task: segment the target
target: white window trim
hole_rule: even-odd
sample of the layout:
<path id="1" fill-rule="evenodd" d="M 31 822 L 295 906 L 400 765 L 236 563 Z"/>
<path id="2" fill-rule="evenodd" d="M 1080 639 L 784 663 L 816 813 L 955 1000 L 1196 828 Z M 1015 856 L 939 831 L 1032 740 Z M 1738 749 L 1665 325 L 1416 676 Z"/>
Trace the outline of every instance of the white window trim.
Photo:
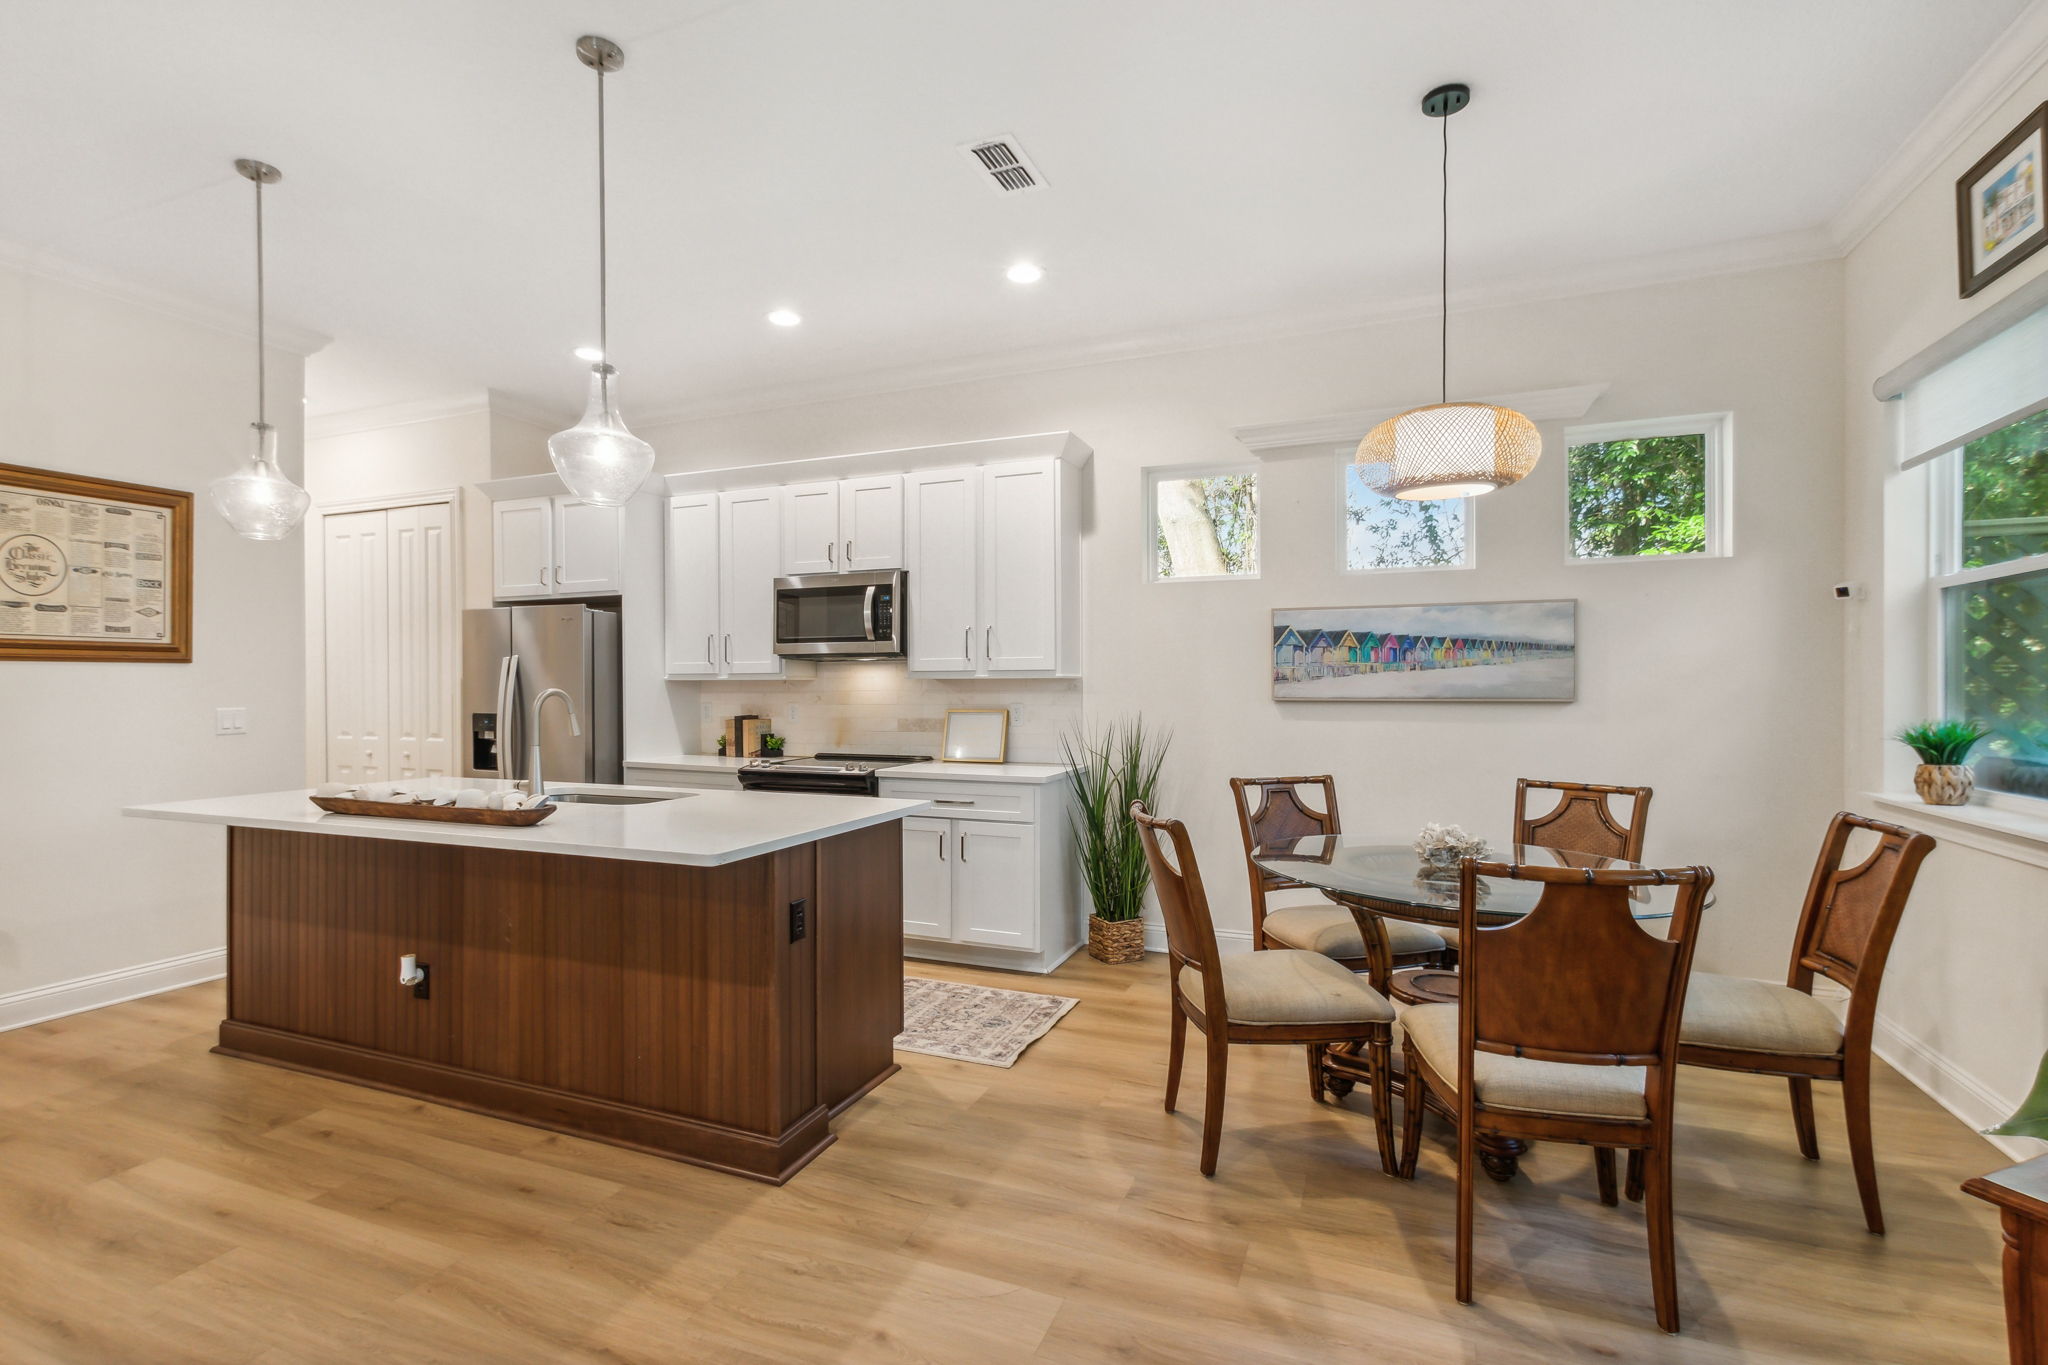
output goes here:
<path id="1" fill-rule="evenodd" d="M 1564 479 L 1566 563 L 1572 565 L 1637 564 L 1660 562 L 1686 562 L 1733 557 L 1733 419 L 1731 411 L 1674 417 L 1567 427 L 1562 434 L 1568 478 Z M 1697 553 L 1582 557 L 1572 553 L 1568 463 L 1572 446 L 1621 440 L 1680 435 L 1703 435 L 1706 484 L 1706 549 Z"/>
<path id="2" fill-rule="evenodd" d="M 1349 576 L 1469 571 L 1477 566 L 1477 538 L 1474 518 L 1476 499 L 1470 497 L 1437 501 L 1463 503 L 1464 555 L 1459 563 L 1440 565 L 1414 565 L 1353 568 L 1348 561 L 1349 528 L 1349 471 L 1354 461 L 1355 446 L 1339 446 L 1335 452 L 1335 472 L 1336 494 L 1334 499 L 1336 534 L 1335 553 L 1337 572 Z"/>
<path id="3" fill-rule="evenodd" d="M 1150 467 L 1143 470 L 1145 576 L 1148 582 L 1161 585 L 1238 583 L 1259 581 L 1266 565 L 1263 534 L 1265 520 L 1264 483 L 1261 464 L 1255 460 L 1219 463 Z M 1156 491 L 1160 482 L 1226 476 L 1246 473 L 1254 477 L 1259 504 L 1252 531 L 1253 552 L 1258 567 L 1254 572 L 1163 577 L 1159 573 L 1157 548 L 1160 532 Z"/>

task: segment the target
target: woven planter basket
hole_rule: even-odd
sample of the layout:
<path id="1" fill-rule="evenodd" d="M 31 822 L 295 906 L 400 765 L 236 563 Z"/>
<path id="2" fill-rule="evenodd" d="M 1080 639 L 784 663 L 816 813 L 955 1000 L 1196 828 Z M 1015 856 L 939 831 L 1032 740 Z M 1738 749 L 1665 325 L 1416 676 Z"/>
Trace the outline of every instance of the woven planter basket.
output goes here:
<path id="1" fill-rule="evenodd" d="M 1139 961 L 1144 958 L 1144 921 L 1140 918 L 1118 921 L 1107 921 L 1091 913 L 1089 920 L 1088 952 L 1091 957 L 1105 963 L 1123 963 Z"/>
<path id="2" fill-rule="evenodd" d="M 1968 765 L 1944 765 L 1922 764 L 1916 768 L 1914 779 L 1916 791 L 1924 802 L 1931 805 L 1956 806 L 1968 804 L 1974 788 L 1973 770 Z"/>

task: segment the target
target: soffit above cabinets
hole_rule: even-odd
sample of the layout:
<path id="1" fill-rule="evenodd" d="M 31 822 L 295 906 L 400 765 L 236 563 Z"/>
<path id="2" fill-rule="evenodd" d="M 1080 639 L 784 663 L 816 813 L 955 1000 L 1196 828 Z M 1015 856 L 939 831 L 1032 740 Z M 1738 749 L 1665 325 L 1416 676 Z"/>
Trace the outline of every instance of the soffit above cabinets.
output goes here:
<path id="1" fill-rule="evenodd" d="M 1412 403 L 1375 409 L 1235 427 L 1231 433 L 1261 459 L 1285 458 L 1302 453 L 1321 454 L 1328 444 L 1357 444 L 1377 424 L 1416 405 Z M 1584 416 L 1609 386 L 1601 383 L 1488 396 L 1474 400 L 1519 411 L 1534 421 L 1574 420 Z"/>
<path id="2" fill-rule="evenodd" d="M 725 489 L 738 486 L 759 487 L 839 479 L 886 473 L 907 473 L 927 469 L 985 465 L 1019 460 L 1052 458 L 1077 468 L 1088 463 L 1094 451 L 1070 431 L 1057 431 L 962 442 L 676 472 L 663 475 L 670 496 Z"/>

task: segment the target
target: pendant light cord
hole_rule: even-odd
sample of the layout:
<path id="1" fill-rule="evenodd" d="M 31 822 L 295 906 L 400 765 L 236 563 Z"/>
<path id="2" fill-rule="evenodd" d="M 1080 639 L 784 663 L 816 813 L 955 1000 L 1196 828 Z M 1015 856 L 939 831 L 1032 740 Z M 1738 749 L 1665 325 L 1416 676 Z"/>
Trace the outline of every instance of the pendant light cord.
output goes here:
<path id="1" fill-rule="evenodd" d="M 1448 130 L 1450 119 L 1448 114 L 1439 119 L 1442 126 L 1441 197 L 1440 206 L 1441 239 L 1440 246 L 1440 310 L 1441 314 L 1440 337 L 1440 402 L 1447 403 L 1448 326 Z"/>
<path id="2" fill-rule="evenodd" d="M 611 367 L 608 339 L 608 243 L 605 98 L 605 66 L 601 55 L 597 63 L 598 205 L 600 291 L 600 378 L 608 410 L 609 406 L 609 383 Z"/>
<path id="3" fill-rule="evenodd" d="M 256 319 L 258 398 L 258 430 L 267 429 L 267 354 L 265 316 L 265 286 L 263 208 L 262 200 L 263 182 L 262 175 L 258 174 L 253 180 L 255 191 L 256 275 Z"/>

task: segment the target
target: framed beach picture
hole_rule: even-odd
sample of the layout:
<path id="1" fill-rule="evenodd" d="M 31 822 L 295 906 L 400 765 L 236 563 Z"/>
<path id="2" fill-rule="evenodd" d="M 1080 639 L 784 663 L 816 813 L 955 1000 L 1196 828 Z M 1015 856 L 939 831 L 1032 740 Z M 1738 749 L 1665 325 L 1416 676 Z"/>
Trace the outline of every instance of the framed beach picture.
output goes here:
<path id="1" fill-rule="evenodd" d="M 1271 663 L 1275 701 L 1422 701 L 1569 702 L 1575 699 L 1576 600 L 1549 600 L 1435 605 L 1277 609 L 1272 614 Z"/>
<path id="2" fill-rule="evenodd" d="M 1969 298 L 2038 250 L 2048 238 L 2048 220 L 2044 220 L 2041 181 L 2044 153 L 2048 151 L 2048 103 L 2035 110 L 1957 181 L 1957 215 L 1960 296 Z"/>
<path id="3" fill-rule="evenodd" d="M 192 495 L 188 492 L 0 464 L 0 660 L 189 662 L 192 656 Z"/>

